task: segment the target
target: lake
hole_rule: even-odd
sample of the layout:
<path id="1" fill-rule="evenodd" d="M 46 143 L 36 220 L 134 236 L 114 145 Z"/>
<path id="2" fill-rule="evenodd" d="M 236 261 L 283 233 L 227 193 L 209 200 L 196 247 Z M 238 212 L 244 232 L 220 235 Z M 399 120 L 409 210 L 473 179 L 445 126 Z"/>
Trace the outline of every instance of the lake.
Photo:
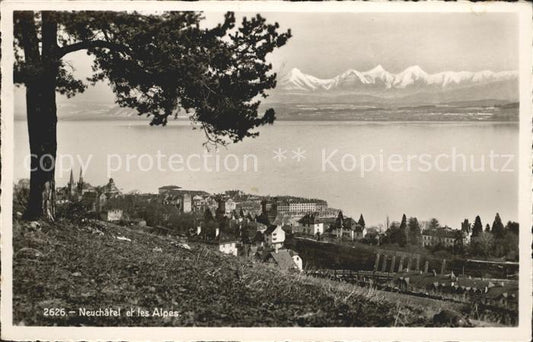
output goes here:
<path id="1" fill-rule="evenodd" d="M 484 224 L 492 222 L 497 211 L 505 221 L 518 219 L 518 123 L 467 122 L 340 122 L 280 121 L 271 126 L 261 128 L 259 137 L 206 153 L 202 144 L 205 140 L 201 130 L 192 130 L 189 121 L 173 121 L 166 127 L 150 127 L 146 121 L 127 121 L 59 121 L 58 126 L 58 155 L 74 157 L 74 177 L 77 181 L 80 165 L 78 156 L 85 164 L 90 157 L 84 180 L 94 185 L 103 185 L 110 175 L 123 191 L 156 192 L 159 186 L 174 184 L 184 188 L 220 192 L 233 189 L 264 195 L 293 195 L 327 200 L 330 207 L 338 208 L 357 219 L 361 213 L 369 224 L 384 224 L 388 215 L 391 221 L 400 220 L 403 213 L 423 221 L 435 216 L 442 223 L 457 228 L 465 217 L 472 221 L 479 214 Z M 15 180 L 30 177 L 23 159 L 29 152 L 25 121 L 15 121 Z M 62 186 L 68 182 L 70 161 L 65 156 L 56 172 L 57 185 Z"/>

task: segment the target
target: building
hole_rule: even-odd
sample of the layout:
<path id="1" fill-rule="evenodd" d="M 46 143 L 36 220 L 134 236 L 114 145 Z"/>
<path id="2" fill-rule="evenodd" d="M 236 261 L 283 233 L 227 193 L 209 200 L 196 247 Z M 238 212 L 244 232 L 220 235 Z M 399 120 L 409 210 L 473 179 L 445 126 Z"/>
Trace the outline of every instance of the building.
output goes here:
<path id="1" fill-rule="evenodd" d="M 287 214 L 291 211 L 289 211 L 290 207 L 289 202 L 286 200 L 279 200 L 281 201 L 277 201 L 277 208 L 278 212 L 283 214 Z"/>
<path id="2" fill-rule="evenodd" d="M 224 194 L 232 198 L 235 198 L 244 196 L 246 194 L 243 191 L 239 190 L 228 190 L 224 192 Z"/>
<path id="3" fill-rule="evenodd" d="M 282 247 L 285 240 L 285 232 L 282 228 L 282 227 L 278 225 L 279 226 L 270 226 L 264 233 L 266 241 L 266 245 L 272 248 L 276 251 Z"/>
<path id="4" fill-rule="evenodd" d="M 299 254 L 291 250 L 288 250 L 298 270 L 301 271 L 303 270 L 303 261 L 299 255 Z"/>
<path id="5" fill-rule="evenodd" d="M 185 192 L 178 192 L 180 193 L 172 192 L 164 192 L 160 194 L 162 203 L 165 205 L 174 206 L 182 213 L 188 213 L 192 211 L 192 199 L 190 194 Z"/>
<path id="6" fill-rule="evenodd" d="M 224 216 L 229 218 L 231 215 L 236 209 L 236 203 L 225 195 L 217 195 L 216 198 L 217 204 L 216 213 L 215 217 L 220 218 Z"/>
<path id="7" fill-rule="evenodd" d="M 123 216 L 123 211 L 120 209 L 109 209 L 111 210 L 102 211 L 100 214 L 102 219 L 106 221 L 113 222 L 119 221 L 122 220 Z"/>
<path id="8" fill-rule="evenodd" d="M 158 188 L 158 193 L 161 195 L 165 194 L 176 193 L 180 191 L 181 187 L 173 185 L 166 185 L 168 186 L 163 186 Z"/>
<path id="9" fill-rule="evenodd" d="M 282 201 L 278 201 L 278 211 L 287 213 L 295 215 L 301 215 L 314 212 L 323 213 L 327 211 L 328 207 L 326 201 L 321 200 L 317 200 L 297 199 L 292 198 Z"/>
<path id="10" fill-rule="evenodd" d="M 66 187 L 62 189 L 58 189 L 58 198 L 60 203 L 71 201 L 80 201 L 85 193 L 97 193 L 97 189 L 88 183 L 84 182 L 83 177 L 82 168 L 80 171 L 78 182 L 74 181 L 73 171 L 71 168 L 70 174 L 70 178 L 68 183 Z"/>
<path id="11" fill-rule="evenodd" d="M 182 196 L 182 204 L 181 211 L 184 213 L 190 213 L 192 210 L 192 199 L 190 194 L 186 193 L 185 192 Z"/>
<path id="12" fill-rule="evenodd" d="M 259 214 L 261 211 L 261 204 L 260 200 L 251 200 L 249 199 L 244 201 L 240 201 L 236 203 L 236 209 L 243 210 L 246 212 L 254 213 L 255 214 Z"/>
<path id="13" fill-rule="evenodd" d="M 192 211 L 197 212 L 204 212 L 207 207 L 207 202 L 204 197 L 203 197 L 199 195 L 196 195 L 192 197 Z"/>
<path id="14" fill-rule="evenodd" d="M 431 229 L 426 229 L 422 231 L 422 247 L 430 247 L 438 245 L 441 245 L 445 247 L 453 247 L 456 243 L 458 235 L 460 231 L 452 229 L 448 227 L 441 227 L 443 228 Z"/>
<path id="15" fill-rule="evenodd" d="M 107 184 L 103 186 L 100 190 L 100 192 L 104 193 L 109 197 L 114 197 L 118 196 L 122 194 L 114 182 L 113 178 L 110 178 Z"/>
<path id="16" fill-rule="evenodd" d="M 309 235 L 318 235 L 316 234 L 323 235 L 324 233 L 324 222 L 321 222 L 318 212 L 313 213 L 309 213 L 305 215 L 298 221 L 299 225 L 294 231 Z"/>
<path id="17" fill-rule="evenodd" d="M 355 224 L 353 231 L 353 240 L 360 240 L 364 238 L 367 234 L 367 230 L 366 227 L 360 225 L 359 223 Z"/>
<path id="18" fill-rule="evenodd" d="M 238 242 L 233 240 L 229 240 L 227 241 L 223 241 L 219 242 L 218 246 L 218 250 L 223 253 L 236 256 L 238 255 L 237 243 Z"/>
<path id="19" fill-rule="evenodd" d="M 301 270 L 293 258 L 288 250 L 283 249 L 276 252 L 269 252 L 264 256 L 263 261 L 277 266 L 282 270 L 286 271 L 293 270 Z"/>
<path id="20" fill-rule="evenodd" d="M 227 199 L 225 205 L 225 211 L 226 215 L 228 215 L 234 211 L 236 210 L 236 203 L 230 198 L 231 199 Z"/>
<path id="21" fill-rule="evenodd" d="M 290 203 L 289 204 L 289 213 L 297 214 L 302 213 L 316 212 L 317 210 L 317 203 L 315 202 L 292 202 Z"/>
<path id="22" fill-rule="evenodd" d="M 344 217 L 341 210 L 334 222 L 334 223 L 330 225 L 329 233 L 340 239 L 347 238 L 353 241 L 363 239 L 367 232 L 365 228 L 358 223 L 351 217 Z M 332 219 L 328 219 L 329 222 Z"/>
<path id="23" fill-rule="evenodd" d="M 104 210 L 105 206 L 109 199 L 117 197 L 122 195 L 121 191 L 117 187 L 112 178 L 110 178 L 108 183 L 104 186 L 96 187 L 84 181 L 82 170 L 80 170 L 79 178 L 77 182 L 74 181 L 73 172 L 71 169 L 70 173 L 70 177 L 69 181 L 65 187 L 58 188 L 56 193 L 57 197 L 57 203 L 62 204 L 70 202 L 79 202 L 88 212 L 99 212 Z"/>

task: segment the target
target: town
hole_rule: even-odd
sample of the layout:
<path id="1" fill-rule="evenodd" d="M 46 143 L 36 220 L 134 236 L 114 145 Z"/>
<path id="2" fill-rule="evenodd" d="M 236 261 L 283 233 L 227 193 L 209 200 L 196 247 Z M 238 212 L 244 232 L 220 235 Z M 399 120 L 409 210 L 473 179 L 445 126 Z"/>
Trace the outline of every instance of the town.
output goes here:
<path id="1" fill-rule="evenodd" d="M 344 214 L 341 209 L 330 208 L 325 200 L 286 196 L 263 196 L 245 193 L 239 190 L 228 190 L 223 193 L 213 194 L 200 190 L 188 190 L 175 185 L 160 186 L 157 194 L 123 193 L 112 178 L 103 186 L 94 186 L 84 181 L 81 170 L 77 182 L 71 170 L 69 183 L 56 189 L 57 216 L 80 220 L 97 220 L 130 227 L 150 233 L 175 238 L 184 246 L 192 242 L 202 244 L 221 253 L 269 265 L 284 271 L 349 282 L 363 286 L 372 286 L 382 289 L 468 303 L 478 303 L 493 315 L 495 309 L 500 315 L 498 320 L 513 325 L 516 321 L 518 286 L 518 224 L 510 221 L 505 226 L 497 213 L 492 228 L 488 223 L 484 228 L 478 215 L 471 224 L 466 218 L 457 229 L 440 225 L 436 218 L 425 221 L 403 215 L 400 221 L 390 221 L 387 216 L 383 225 L 367 225 L 362 213 L 357 220 Z M 22 179 L 15 185 L 14 200 L 24 197 L 29 188 L 29 180 Z"/>

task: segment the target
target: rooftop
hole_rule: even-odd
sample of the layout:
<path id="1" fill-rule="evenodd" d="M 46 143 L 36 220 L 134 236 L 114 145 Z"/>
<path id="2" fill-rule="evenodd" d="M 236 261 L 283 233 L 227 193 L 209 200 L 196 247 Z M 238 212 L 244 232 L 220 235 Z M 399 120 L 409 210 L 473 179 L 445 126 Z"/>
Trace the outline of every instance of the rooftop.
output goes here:
<path id="1" fill-rule="evenodd" d="M 286 270 L 290 269 L 295 268 L 295 264 L 288 250 L 280 250 L 276 253 L 277 252 L 271 252 L 270 255 L 276 263 L 282 270 Z"/>

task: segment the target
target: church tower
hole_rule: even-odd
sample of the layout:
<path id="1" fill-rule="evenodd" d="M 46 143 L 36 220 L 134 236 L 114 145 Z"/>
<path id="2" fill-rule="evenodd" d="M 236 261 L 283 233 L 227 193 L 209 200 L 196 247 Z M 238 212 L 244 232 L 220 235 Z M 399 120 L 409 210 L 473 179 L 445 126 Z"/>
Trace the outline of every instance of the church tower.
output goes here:
<path id="1" fill-rule="evenodd" d="M 67 187 L 68 189 L 70 199 L 73 199 L 76 195 L 76 189 L 74 181 L 73 173 L 72 168 L 70 172 L 70 177 L 69 182 Z"/>
<path id="2" fill-rule="evenodd" d="M 80 166 L 79 180 L 77 184 L 78 193 L 81 194 L 82 194 L 84 181 L 83 180 L 83 176 L 82 169 Z"/>

